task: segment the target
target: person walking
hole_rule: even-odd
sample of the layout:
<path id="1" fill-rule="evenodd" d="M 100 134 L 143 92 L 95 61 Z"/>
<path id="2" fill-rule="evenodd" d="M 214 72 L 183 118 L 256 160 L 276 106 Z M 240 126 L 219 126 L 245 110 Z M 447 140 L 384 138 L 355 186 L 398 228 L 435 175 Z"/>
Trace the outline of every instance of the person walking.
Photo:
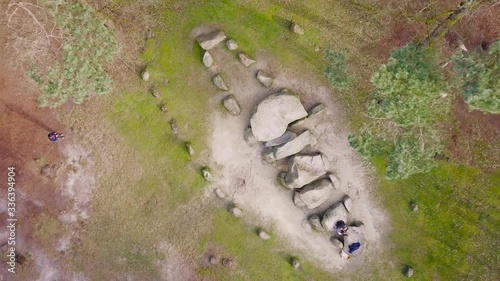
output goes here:
<path id="1" fill-rule="evenodd" d="M 58 142 L 60 140 L 65 139 L 64 134 L 55 132 L 49 132 L 48 137 L 49 141 L 54 142 Z"/>

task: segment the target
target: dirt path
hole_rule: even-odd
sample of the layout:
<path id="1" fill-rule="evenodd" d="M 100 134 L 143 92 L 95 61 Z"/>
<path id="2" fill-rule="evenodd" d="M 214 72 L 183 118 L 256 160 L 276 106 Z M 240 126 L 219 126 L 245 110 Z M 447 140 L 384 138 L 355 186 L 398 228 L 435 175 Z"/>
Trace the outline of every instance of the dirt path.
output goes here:
<path id="1" fill-rule="evenodd" d="M 366 170 L 361 160 L 350 147 L 347 141 L 348 132 L 345 128 L 339 107 L 333 102 L 328 88 L 296 71 L 283 69 L 264 54 L 256 57 L 257 63 L 248 68 L 244 67 L 237 59 L 237 52 L 232 52 L 222 45 L 212 51 L 216 66 L 209 71 L 222 74 L 230 91 L 216 94 L 212 100 L 214 108 L 220 108 L 219 104 L 222 98 L 229 94 L 234 94 L 242 107 L 242 113 L 238 116 L 231 116 L 223 109 L 215 111 L 212 116 L 213 130 L 210 139 L 210 146 L 212 158 L 217 167 L 216 182 L 212 188 L 219 187 L 227 193 L 234 202 L 247 212 L 250 212 L 263 219 L 263 224 L 268 226 L 293 248 L 319 262 L 322 268 L 333 271 L 354 262 L 341 259 L 337 250 L 330 241 L 330 235 L 317 233 L 308 228 L 307 218 L 309 214 L 321 212 L 339 200 L 347 193 L 355 200 L 353 210 L 349 217 L 349 221 L 362 221 L 366 227 L 367 248 L 364 255 L 370 255 L 379 250 L 378 241 L 383 234 L 382 230 L 386 222 L 385 216 L 372 200 Z M 327 203 L 312 211 L 296 207 L 292 201 L 292 192 L 280 186 L 275 179 L 280 170 L 284 168 L 282 163 L 274 167 L 261 159 L 261 148 L 248 146 L 243 138 L 243 131 L 249 124 L 250 117 L 254 108 L 264 97 L 281 88 L 287 88 L 299 94 L 307 110 L 320 102 L 327 106 L 328 112 L 318 123 L 307 128 L 319 139 L 318 145 L 311 151 L 322 151 L 331 162 L 331 171 L 341 179 L 341 186 Z M 254 77 L 259 68 L 276 76 L 271 90 L 260 85 Z"/>

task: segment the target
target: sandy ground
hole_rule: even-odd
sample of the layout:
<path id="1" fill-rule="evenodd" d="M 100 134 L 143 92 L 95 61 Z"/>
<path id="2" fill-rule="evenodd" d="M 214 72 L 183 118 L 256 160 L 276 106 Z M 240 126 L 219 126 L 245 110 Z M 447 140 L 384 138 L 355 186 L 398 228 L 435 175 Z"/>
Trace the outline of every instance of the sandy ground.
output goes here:
<path id="1" fill-rule="evenodd" d="M 237 58 L 237 52 L 243 50 L 230 51 L 222 44 L 211 51 L 216 65 L 207 70 L 213 73 L 221 73 L 230 91 L 216 93 L 212 101 L 215 108 L 220 108 L 212 114 L 213 130 L 209 141 L 212 159 L 216 166 L 215 173 L 216 182 L 211 188 L 219 187 L 229 195 L 230 199 L 244 210 L 260 217 L 264 226 L 271 227 L 273 234 L 277 234 L 291 247 L 319 263 L 322 268 L 332 271 L 340 269 L 353 262 L 341 259 L 337 250 L 330 241 L 330 234 L 316 232 L 308 228 L 307 217 L 313 213 L 319 213 L 340 200 L 346 193 L 353 198 L 354 206 L 348 218 L 349 222 L 362 221 L 366 227 L 367 248 L 364 255 L 371 255 L 380 250 L 377 241 L 381 238 L 386 222 L 386 216 L 372 200 L 367 171 L 362 161 L 350 147 L 347 141 L 348 132 L 345 128 L 339 108 L 332 99 L 328 87 L 307 77 L 298 71 L 283 69 L 264 54 L 256 56 L 257 63 L 248 68 L 244 67 Z M 261 159 L 261 146 L 250 147 L 243 139 L 243 131 L 247 127 L 254 108 L 264 98 L 271 93 L 282 88 L 287 88 L 299 94 L 307 110 L 320 102 L 327 106 L 328 112 L 307 128 L 320 140 L 314 148 L 306 148 L 307 152 L 320 151 L 326 155 L 331 164 L 330 170 L 341 179 L 341 186 L 327 202 L 314 210 L 300 209 L 292 203 L 292 192 L 280 186 L 276 181 L 276 177 L 280 170 L 287 169 L 284 161 L 272 166 Z M 218 104 L 227 94 L 233 94 L 242 106 L 242 113 L 238 116 L 231 116 Z M 271 89 L 263 88 L 255 78 L 255 74 L 260 68 L 276 77 Z"/>

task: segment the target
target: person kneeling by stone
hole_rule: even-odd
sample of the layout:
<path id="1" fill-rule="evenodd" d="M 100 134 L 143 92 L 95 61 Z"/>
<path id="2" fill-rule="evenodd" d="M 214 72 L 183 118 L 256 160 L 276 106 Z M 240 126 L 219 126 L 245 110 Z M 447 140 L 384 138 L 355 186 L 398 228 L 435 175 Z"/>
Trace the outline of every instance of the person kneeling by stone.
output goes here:
<path id="1" fill-rule="evenodd" d="M 337 233 L 342 236 L 347 236 L 348 227 L 347 227 L 346 223 L 342 220 L 341 220 L 336 223 L 335 228 Z"/>

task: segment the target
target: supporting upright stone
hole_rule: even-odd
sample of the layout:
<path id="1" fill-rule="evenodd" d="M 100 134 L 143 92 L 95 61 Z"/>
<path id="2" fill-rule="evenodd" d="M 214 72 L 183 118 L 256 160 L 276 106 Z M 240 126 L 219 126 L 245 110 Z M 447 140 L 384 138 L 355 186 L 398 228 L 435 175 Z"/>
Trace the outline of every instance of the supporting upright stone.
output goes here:
<path id="1" fill-rule="evenodd" d="M 207 67 L 209 67 L 213 65 L 214 60 L 211 54 L 207 51 L 206 50 L 203 56 L 203 64 Z"/>
<path id="2" fill-rule="evenodd" d="M 257 73 L 256 77 L 259 82 L 264 86 L 268 88 L 271 87 L 271 86 L 273 82 L 273 78 L 268 74 L 261 70 L 260 69 Z"/>
<path id="3" fill-rule="evenodd" d="M 241 52 L 238 55 L 239 58 L 241 63 L 245 66 L 248 67 L 255 63 L 255 60 L 252 59 L 248 57 L 245 53 Z"/>
<path id="4" fill-rule="evenodd" d="M 218 73 L 217 75 L 213 77 L 213 81 L 216 86 L 217 87 L 222 90 L 226 91 L 230 90 L 228 88 L 224 82 L 222 78 Z"/>

